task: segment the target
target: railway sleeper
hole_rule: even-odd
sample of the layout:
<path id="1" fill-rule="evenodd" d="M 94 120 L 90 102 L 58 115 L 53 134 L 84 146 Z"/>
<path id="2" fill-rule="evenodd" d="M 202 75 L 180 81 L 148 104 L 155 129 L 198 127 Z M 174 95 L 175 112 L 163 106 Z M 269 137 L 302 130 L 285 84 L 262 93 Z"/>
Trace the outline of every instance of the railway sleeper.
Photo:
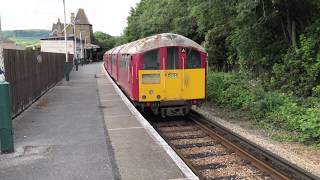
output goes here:
<path id="1" fill-rule="evenodd" d="M 175 145 L 174 144 L 175 148 L 180 149 L 190 148 L 195 147 L 203 147 L 212 146 L 216 146 L 216 144 L 211 142 L 206 142 L 208 143 L 203 143 L 189 144 Z"/>
<path id="2" fill-rule="evenodd" d="M 232 152 L 206 152 L 208 153 L 203 153 L 191 154 L 185 155 L 185 158 L 190 159 L 200 159 L 210 157 L 223 156 L 232 154 Z"/>
<path id="3" fill-rule="evenodd" d="M 182 136 L 172 136 L 170 137 L 166 136 L 166 139 L 171 140 L 178 140 L 187 139 L 191 139 L 204 138 L 209 136 L 205 134 L 203 135 L 196 135 Z"/>

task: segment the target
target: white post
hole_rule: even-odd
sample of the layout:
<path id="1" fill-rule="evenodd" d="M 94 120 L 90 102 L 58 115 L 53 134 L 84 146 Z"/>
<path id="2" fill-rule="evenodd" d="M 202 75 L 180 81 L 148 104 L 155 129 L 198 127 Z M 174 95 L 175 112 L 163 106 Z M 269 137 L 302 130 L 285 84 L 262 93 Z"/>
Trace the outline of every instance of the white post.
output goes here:
<path id="1" fill-rule="evenodd" d="M 82 33 L 80 30 L 80 57 L 82 60 L 83 56 L 83 48 L 82 37 Z"/>
<path id="2" fill-rule="evenodd" d="M 74 18 L 74 59 L 77 59 L 77 48 L 76 35 L 76 23 Z"/>
<path id="3" fill-rule="evenodd" d="M 67 34 L 66 30 L 67 32 L 66 21 L 66 17 L 65 4 L 65 0 L 63 0 L 64 12 L 64 31 L 65 45 L 65 49 L 66 63 L 68 62 L 67 46 Z"/>
<path id="4" fill-rule="evenodd" d="M 5 76 L 4 72 L 5 74 L 4 63 L 3 50 L 2 45 L 2 43 L 1 45 L 2 41 L 0 41 L 0 81 L 5 81 Z"/>
<path id="5" fill-rule="evenodd" d="M 1 16 L 0 18 L 0 81 L 5 81 L 5 76 L 4 72 L 5 74 L 4 70 L 5 72 L 4 65 L 4 59 L 3 54 L 2 41 L 3 43 L 2 36 L 1 21 Z"/>
<path id="6" fill-rule="evenodd" d="M 69 69 L 68 61 L 67 46 L 67 32 L 66 17 L 65 4 L 65 0 L 63 0 L 64 12 L 64 30 L 65 46 L 65 59 L 66 57 L 65 62 L 66 62 L 65 67 L 65 75 L 66 81 L 69 81 L 69 71 L 68 73 Z"/>
<path id="7" fill-rule="evenodd" d="M 85 42 L 84 47 L 85 45 L 84 52 L 85 58 L 84 56 L 85 60 L 87 56 L 86 52 L 87 44 L 86 39 L 87 41 L 87 37 L 85 37 Z"/>

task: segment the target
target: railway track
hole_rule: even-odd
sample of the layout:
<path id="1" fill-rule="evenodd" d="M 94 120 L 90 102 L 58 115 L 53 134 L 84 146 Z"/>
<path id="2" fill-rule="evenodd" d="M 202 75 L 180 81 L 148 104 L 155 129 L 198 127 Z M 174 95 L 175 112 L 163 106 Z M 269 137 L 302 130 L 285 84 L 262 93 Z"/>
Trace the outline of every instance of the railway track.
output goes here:
<path id="1" fill-rule="evenodd" d="M 196 112 L 191 112 L 189 116 L 185 117 L 170 117 L 165 120 L 150 115 L 146 117 L 158 132 L 196 174 L 201 179 L 231 179 L 229 180 L 238 179 L 320 179 L 270 152 L 258 146 L 235 134 L 221 126 L 208 120 Z"/>

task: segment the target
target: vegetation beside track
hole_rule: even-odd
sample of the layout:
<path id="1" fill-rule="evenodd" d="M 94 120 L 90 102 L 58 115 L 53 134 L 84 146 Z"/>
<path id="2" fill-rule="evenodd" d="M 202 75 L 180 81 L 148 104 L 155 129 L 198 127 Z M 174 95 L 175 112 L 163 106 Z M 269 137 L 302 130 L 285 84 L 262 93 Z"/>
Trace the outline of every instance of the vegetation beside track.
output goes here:
<path id="1" fill-rule="evenodd" d="M 209 72 L 207 82 L 208 86 L 208 100 L 231 110 L 239 110 L 249 116 L 251 120 L 274 128 L 278 130 L 283 130 L 287 131 L 287 135 L 277 138 L 282 138 L 282 140 L 286 140 L 299 141 L 308 144 L 316 145 L 320 147 L 320 99 L 315 97 L 301 98 L 278 91 L 269 91 L 264 88 L 262 84 L 262 81 L 247 74 L 239 73 L 232 73 L 214 72 Z"/>

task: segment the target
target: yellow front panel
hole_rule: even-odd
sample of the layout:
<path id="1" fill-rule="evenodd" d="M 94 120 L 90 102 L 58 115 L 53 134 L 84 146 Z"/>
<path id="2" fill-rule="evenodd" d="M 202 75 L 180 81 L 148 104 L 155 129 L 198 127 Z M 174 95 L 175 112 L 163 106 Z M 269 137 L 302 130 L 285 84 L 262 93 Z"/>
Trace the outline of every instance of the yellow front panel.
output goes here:
<path id="1" fill-rule="evenodd" d="M 162 75 L 163 71 L 159 70 L 139 70 L 139 101 L 145 102 L 148 101 L 160 101 L 157 99 L 157 95 L 160 95 L 160 97 L 163 93 L 163 88 L 164 80 L 162 77 Z M 160 74 L 160 83 L 143 83 L 142 76 L 143 75 L 149 75 L 156 74 Z M 146 96 L 145 100 L 141 97 Z M 149 92 L 152 91 L 153 91 L 153 93 Z"/>
<path id="2" fill-rule="evenodd" d="M 178 100 L 203 99 L 205 98 L 205 69 L 179 69 L 177 70 L 139 70 L 139 100 L 143 102 L 157 101 Z M 160 76 L 160 80 L 156 78 Z"/>
<path id="3" fill-rule="evenodd" d="M 183 73 L 184 73 L 184 82 L 183 86 L 182 97 L 187 100 L 192 99 L 204 99 L 205 97 L 205 69 L 185 69 Z"/>

